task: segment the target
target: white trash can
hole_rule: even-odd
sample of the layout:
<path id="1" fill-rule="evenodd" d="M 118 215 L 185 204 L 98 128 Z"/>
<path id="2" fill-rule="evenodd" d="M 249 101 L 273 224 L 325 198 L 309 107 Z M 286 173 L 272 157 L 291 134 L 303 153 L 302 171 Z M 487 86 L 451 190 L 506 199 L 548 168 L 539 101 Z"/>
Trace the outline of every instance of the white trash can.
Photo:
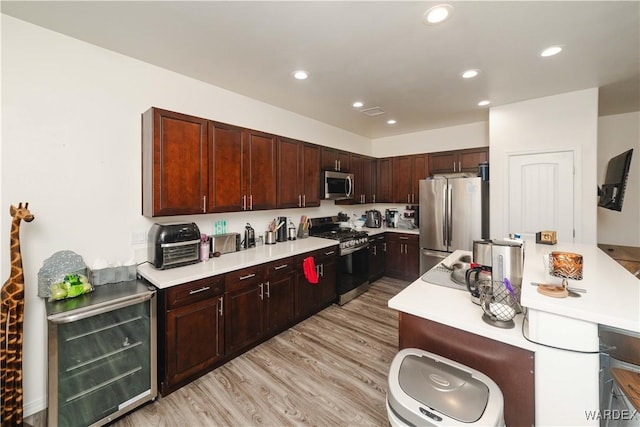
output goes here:
<path id="1" fill-rule="evenodd" d="M 387 400 L 387 411 L 390 424 L 395 427 L 415 426 L 504 426 L 504 404 L 502 392 L 495 382 L 481 372 L 451 360 L 420 349 L 409 348 L 400 351 L 393 359 L 389 374 Z"/>

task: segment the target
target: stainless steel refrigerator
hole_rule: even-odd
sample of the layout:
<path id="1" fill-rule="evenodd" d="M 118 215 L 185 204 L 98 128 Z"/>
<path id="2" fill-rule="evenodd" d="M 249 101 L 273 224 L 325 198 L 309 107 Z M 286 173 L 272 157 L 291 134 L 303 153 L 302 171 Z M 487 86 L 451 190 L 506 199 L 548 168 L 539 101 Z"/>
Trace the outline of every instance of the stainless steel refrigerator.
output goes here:
<path id="1" fill-rule="evenodd" d="M 488 191 L 488 180 L 478 177 L 435 177 L 420 181 L 419 189 L 420 193 L 419 221 L 421 254 L 420 265 L 422 275 L 456 250 L 466 250 L 471 251 L 473 241 L 488 237 Z"/>

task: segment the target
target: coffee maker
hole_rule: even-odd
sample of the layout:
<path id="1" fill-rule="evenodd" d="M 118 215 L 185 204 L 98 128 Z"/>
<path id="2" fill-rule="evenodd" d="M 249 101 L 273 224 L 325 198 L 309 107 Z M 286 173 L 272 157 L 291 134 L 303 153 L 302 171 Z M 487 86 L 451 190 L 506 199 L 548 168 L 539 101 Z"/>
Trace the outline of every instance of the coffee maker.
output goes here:
<path id="1" fill-rule="evenodd" d="M 520 301 L 523 271 L 524 251 L 523 244 L 520 242 L 500 240 L 477 240 L 473 242 L 473 250 L 472 263 L 476 265 L 467 272 L 467 286 L 473 297 L 479 296 L 477 285 L 473 283 L 474 278 L 481 278 L 481 272 L 490 273 L 490 279 L 494 282 L 502 283 L 505 278 L 508 279 L 516 295 L 518 304 Z"/>
<path id="2" fill-rule="evenodd" d="M 396 228 L 397 226 L 397 222 L 399 217 L 399 213 L 397 209 L 386 209 L 385 212 L 385 223 L 387 227 L 392 228 Z"/>

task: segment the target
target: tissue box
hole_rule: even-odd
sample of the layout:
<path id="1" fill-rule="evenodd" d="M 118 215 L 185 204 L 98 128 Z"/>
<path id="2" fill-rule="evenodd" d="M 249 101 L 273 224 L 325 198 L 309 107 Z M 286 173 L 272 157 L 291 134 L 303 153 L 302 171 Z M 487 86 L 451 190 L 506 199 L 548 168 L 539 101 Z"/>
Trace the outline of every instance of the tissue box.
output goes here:
<path id="1" fill-rule="evenodd" d="M 89 277 L 90 283 L 94 286 L 98 286 L 110 283 L 116 283 L 134 280 L 136 279 L 136 266 L 134 265 L 126 266 L 110 267 L 94 270 L 89 270 Z"/>

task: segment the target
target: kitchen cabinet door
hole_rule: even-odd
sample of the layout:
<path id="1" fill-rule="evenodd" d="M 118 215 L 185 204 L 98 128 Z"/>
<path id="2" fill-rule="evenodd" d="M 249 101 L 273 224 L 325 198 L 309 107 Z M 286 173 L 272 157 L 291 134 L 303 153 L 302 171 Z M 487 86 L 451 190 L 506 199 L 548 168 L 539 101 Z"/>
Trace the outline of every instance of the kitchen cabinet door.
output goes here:
<path id="1" fill-rule="evenodd" d="M 363 203 L 376 203 L 375 195 L 376 191 L 377 161 L 371 158 L 364 158 L 362 162 L 362 185 Z"/>
<path id="2" fill-rule="evenodd" d="M 142 214 L 148 217 L 205 213 L 208 181 L 207 146 L 207 123 L 205 119 L 151 107 L 142 116 L 142 160 L 143 164 L 142 189 Z"/>
<path id="3" fill-rule="evenodd" d="M 465 172 L 478 173 L 478 164 L 482 162 L 488 162 L 489 153 L 488 146 L 468 149 L 431 153 L 429 155 L 429 174 L 454 173 Z"/>
<path id="4" fill-rule="evenodd" d="M 243 209 L 243 177 L 242 173 L 243 167 L 243 151 L 242 128 L 215 122 L 209 122 L 210 155 L 208 212 L 228 212 L 239 211 Z"/>
<path id="5" fill-rule="evenodd" d="M 300 141 L 279 137 L 278 140 L 278 153 L 277 208 L 284 208 L 301 207 L 302 203 L 303 181 L 304 177 L 303 170 L 303 164 L 301 161 L 303 145 Z"/>
<path id="6" fill-rule="evenodd" d="M 300 255 L 295 258 L 296 277 L 295 300 L 295 319 L 301 320 L 319 311 L 336 301 L 337 293 L 337 246 Z M 310 256 L 314 258 L 318 280 L 318 284 L 313 284 L 308 281 L 304 274 L 302 265 L 305 258 Z"/>
<path id="7" fill-rule="evenodd" d="M 225 318 L 222 308 L 224 304 L 224 276 L 216 276 L 179 285 L 161 291 L 159 300 L 158 359 L 160 391 L 165 395 L 207 372 L 224 359 L 224 322 Z"/>
<path id="8" fill-rule="evenodd" d="M 265 283 L 264 296 L 266 307 L 265 313 L 266 333 L 277 332 L 286 328 L 293 322 L 294 310 L 295 275 L 293 265 L 293 259 L 273 263 L 274 269 L 281 266 L 282 270 L 275 270 L 273 274 L 269 274 Z"/>
<path id="9" fill-rule="evenodd" d="M 278 137 L 278 151 L 277 208 L 314 207 L 320 206 L 320 147 L 291 139 Z"/>
<path id="10" fill-rule="evenodd" d="M 227 354 L 232 355 L 248 348 L 259 341 L 263 336 L 266 329 L 264 319 L 264 288 L 263 281 L 264 275 L 262 266 L 256 266 L 232 272 L 226 275 L 225 309 L 225 337 Z"/>
<path id="11" fill-rule="evenodd" d="M 166 374 L 165 381 L 161 383 L 163 395 L 185 381 L 201 375 L 206 372 L 224 357 L 224 318 L 222 312 L 223 295 L 218 297 L 206 299 L 193 304 L 168 311 L 166 315 Z"/>
<path id="12" fill-rule="evenodd" d="M 322 170 L 330 170 L 346 172 L 350 172 L 350 153 L 343 151 L 327 147 L 322 147 L 321 156 L 321 166 Z"/>
<path id="13" fill-rule="evenodd" d="M 428 174 L 428 154 L 412 155 L 411 158 L 411 179 L 410 204 L 419 204 L 419 181 L 427 178 Z"/>
<path id="14" fill-rule="evenodd" d="M 461 150 L 459 154 L 459 170 L 463 172 L 478 173 L 478 164 L 489 161 L 489 151 L 488 147 L 482 147 L 475 149 L 469 149 Z"/>
<path id="15" fill-rule="evenodd" d="M 377 160 L 377 171 L 375 191 L 374 199 L 374 203 L 388 203 L 392 202 L 392 158 L 383 158 Z"/>
<path id="16" fill-rule="evenodd" d="M 245 129 L 243 132 L 243 148 L 244 154 L 242 163 L 244 206 L 245 210 L 257 210 L 272 209 L 276 208 L 277 202 L 277 195 L 276 190 L 277 176 L 276 172 L 277 164 L 277 145 L 275 136 L 261 132 Z"/>
<path id="17" fill-rule="evenodd" d="M 412 281 L 418 278 L 420 272 L 419 263 L 420 259 L 419 236 L 411 234 L 397 233 L 387 233 L 386 246 L 386 253 L 385 274 L 388 276 Z"/>
<path id="18" fill-rule="evenodd" d="M 385 266 L 385 273 L 387 276 L 399 278 L 404 277 L 404 257 L 403 259 L 404 251 L 403 244 L 394 233 L 389 233 L 386 241 Z"/>
<path id="19" fill-rule="evenodd" d="M 447 152 L 430 153 L 429 160 L 429 170 L 431 174 L 448 173 L 452 173 L 457 171 L 458 154 L 454 151 Z"/>
<path id="20" fill-rule="evenodd" d="M 386 239 L 384 233 L 370 238 L 369 255 L 369 281 L 373 282 L 379 279 L 385 275 L 386 251 Z"/>
<path id="21" fill-rule="evenodd" d="M 412 160 L 410 156 L 401 156 L 392 158 L 392 203 L 410 203 L 412 178 L 411 170 L 412 166 Z"/>
<path id="22" fill-rule="evenodd" d="M 303 143 L 302 158 L 303 183 L 302 202 L 302 207 L 320 207 L 321 194 L 320 190 L 321 186 L 321 178 L 320 163 L 321 151 L 319 146 L 311 144 Z"/>
<path id="23" fill-rule="evenodd" d="M 319 308 L 321 309 L 330 305 L 336 301 L 337 295 L 337 251 L 334 249 L 323 250 L 324 257 L 320 258 L 321 262 L 320 267 L 320 275 L 318 292 Z"/>

